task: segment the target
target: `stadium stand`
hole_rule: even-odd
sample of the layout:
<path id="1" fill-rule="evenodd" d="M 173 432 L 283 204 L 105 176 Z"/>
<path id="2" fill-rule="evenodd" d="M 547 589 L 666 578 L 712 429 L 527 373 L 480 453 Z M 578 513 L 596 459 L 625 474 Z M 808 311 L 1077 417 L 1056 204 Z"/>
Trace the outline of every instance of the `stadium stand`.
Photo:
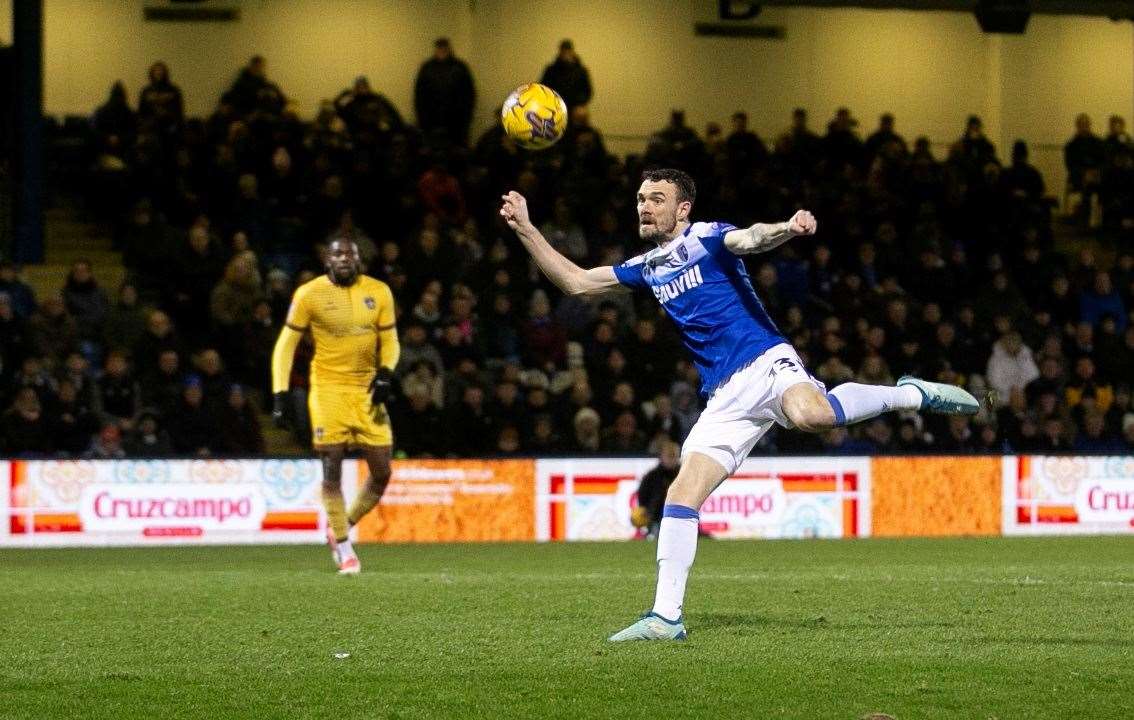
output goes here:
<path id="1" fill-rule="evenodd" d="M 423 134 L 363 77 L 304 123 L 258 57 L 248 62 L 208 118 L 184 118 L 182 96 L 164 62 L 154 64 L 137 110 L 120 82 L 88 121 L 51 122 L 51 188 L 59 204 L 76 197 L 87 224 L 56 218 L 64 236 L 54 255 L 72 266 L 64 285 L 0 263 L 0 452 L 12 456 L 216 456 L 299 451 L 309 437 L 305 409 L 307 348 L 296 355 L 290 439 L 261 428 L 271 348 L 294 287 L 321 272 L 321 254 L 334 237 L 354 239 L 371 274 L 392 285 L 403 343 L 399 396 L 391 407 L 398 451 L 411 457 L 655 452 L 665 440 L 681 441 L 699 413 L 696 376 L 653 298 L 620 296 L 598 302 L 561 296 L 536 270 L 496 214 L 500 193 L 514 188 L 528 196 L 533 218 L 556 248 L 581 264 L 611 264 L 640 250 L 632 203 L 639 172 L 649 166 L 677 166 L 692 173 L 700 186 L 695 214 L 743 224 L 784 218 L 805 205 L 822 220 L 820 237 L 746 259 L 759 294 L 814 373 L 830 386 L 848 380 L 885 383 L 906 372 L 964 385 L 991 403 L 974 419 L 894 416 L 820 437 L 771 432 L 753 453 L 871 453 L 1130 452 L 1134 445 L 1134 149 L 1122 118 L 1110 118 L 1108 136 L 1098 138 L 1084 115 L 1065 151 L 1075 209 L 1064 227 L 1022 140 L 1004 163 L 974 116 L 942 159 L 923 137 L 907 143 L 890 114 L 863 140 L 850 109 L 840 107 L 822 134 L 811 129 L 806 109 L 796 109 L 786 132 L 767 141 L 749 130 L 743 112 L 700 135 L 677 110 L 637 156 L 613 157 L 582 105 L 573 108 L 567 136 L 550 151 L 522 153 L 495 127 L 465 147 L 467 124 Z"/>

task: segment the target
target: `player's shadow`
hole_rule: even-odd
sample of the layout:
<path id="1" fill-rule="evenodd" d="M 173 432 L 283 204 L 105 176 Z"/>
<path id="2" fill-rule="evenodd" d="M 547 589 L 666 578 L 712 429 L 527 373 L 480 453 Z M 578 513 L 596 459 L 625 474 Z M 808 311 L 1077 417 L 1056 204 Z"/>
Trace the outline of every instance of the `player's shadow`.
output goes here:
<path id="1" fill-rule="evenodd" d="M 1015 637 L 986 636 L 973 638 L 969 641 L 977 644 L 994 645 L 1039 646 L 1090 646 L 1120 648 L 1127 648 L 1134 647 L 1134 640 L 1109 637 L 1105 638 L 1097 637 L 1093 638 L 1073 637 Z"/>
<path id="2" fill-rule="evenodd" d="M 957 623 L 938 621 L 880 622 L 843 622 L 833 621 L 823 616 L 809 617 L 782 617 L 763 615 L 756 613 L 717 613 L 696 614 L 695 626 L 698 630 L 705 631 L 720 629 L 735 631 L 739 629 L 787 628 L 799 630 L 821 630 L 825 629 L 842 630 L 881 628 L 893 629 L 897 628 L 912 629 L 947 628 L 957 627 Z"/>

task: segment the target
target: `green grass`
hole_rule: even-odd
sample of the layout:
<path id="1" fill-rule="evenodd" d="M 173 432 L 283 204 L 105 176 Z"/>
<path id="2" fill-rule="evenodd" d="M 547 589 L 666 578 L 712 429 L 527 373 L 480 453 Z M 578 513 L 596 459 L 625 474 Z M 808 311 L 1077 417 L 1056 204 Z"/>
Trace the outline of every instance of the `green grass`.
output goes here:
<path id="1" fill-rule="evenodd" d="M 365 571 L 359 578 L 336 578 L 323 547 L 0 551 L 0 718 L 504 718 L 855 718 L 881 711 L 899 718 L 1134 718 L 1134 537 L 1009 540 L 701 542 L 687 601 L 688 643 L 609 645 L 603 640 L 651 604 L 654 545 L 644 543 L 551 545 L 367 546 L 360 549 Z"/>

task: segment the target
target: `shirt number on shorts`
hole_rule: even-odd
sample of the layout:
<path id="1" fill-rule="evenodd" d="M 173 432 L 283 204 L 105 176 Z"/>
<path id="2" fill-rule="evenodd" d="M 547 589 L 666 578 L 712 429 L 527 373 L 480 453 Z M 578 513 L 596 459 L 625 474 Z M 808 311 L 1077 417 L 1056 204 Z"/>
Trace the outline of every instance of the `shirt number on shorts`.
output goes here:
<path id="1" fill-rule="evenodd" d="M 786 358 L 781 358 L 774 361 L 771 368 L 773 375 L 783 372 L 803 372 L 802 368 L 793 360 Z"/>

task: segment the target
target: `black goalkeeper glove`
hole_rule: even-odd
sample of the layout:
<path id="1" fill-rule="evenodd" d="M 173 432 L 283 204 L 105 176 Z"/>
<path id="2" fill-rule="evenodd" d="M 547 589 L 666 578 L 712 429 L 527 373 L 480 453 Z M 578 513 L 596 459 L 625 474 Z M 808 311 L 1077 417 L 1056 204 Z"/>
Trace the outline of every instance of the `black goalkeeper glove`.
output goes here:
<path id="1" fill-rule="evenodd" d="M 273 407 L 271 415 L 272 421 L 275 426 L 282 429 L 286 427 L 285 411 L 287 402 L 288 392 L 278 392 L 273 395 Z"/>
<path id="2" fill-rule="evenodd" d="M 371 382 L 369 388 L 373 406 L 376 407 L 390 400 L 393 394 L 394 384 L 394 373 L 389 369 L 384 367 L 380 367 Z"/>

